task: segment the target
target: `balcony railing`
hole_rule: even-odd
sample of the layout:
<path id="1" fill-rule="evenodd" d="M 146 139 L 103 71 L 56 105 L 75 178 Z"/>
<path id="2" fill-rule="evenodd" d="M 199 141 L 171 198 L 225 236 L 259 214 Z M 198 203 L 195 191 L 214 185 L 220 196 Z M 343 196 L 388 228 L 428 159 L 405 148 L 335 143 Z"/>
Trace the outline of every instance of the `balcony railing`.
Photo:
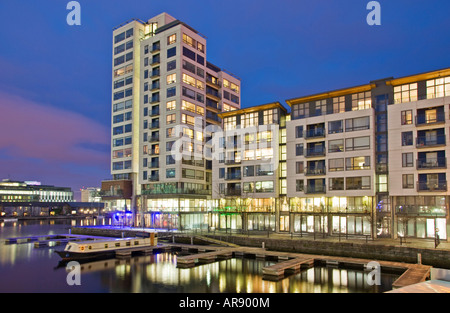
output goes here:
<path id="1" fill-rule="evenodd" d="M 305 138 L 307 139 L 318 138 L 325 137 L 325 129 L 323 128 L 314 128 L 316 129 L 312 129 L 306 130 L 305 134 Z"/>
<path id="2" fill-rule="evenodd" d="M 447 190 L 447 183 L 446 181 L 430 182 L 419 182 L 418 180 L 417 185 L 417 191 L 439 192 L 446 192 Z"/>
<path id="3" fill-rule="evenodd" d="M 241 190 L 239 189 L 228 189 L 225 191 L 225 195 L 228 196 L 241 196 Z"/>
<path id="4" fill-rule="evenodd" d="M 443 134 L 439 135 L 429 137 L 425 136 L 421 136 L 416 138 L 416 147 L 419 148 L 437 146 L 446 144 L 446 136 Z"/>
<path id="5" fill-rule="evenodd" d="M 326 170 L 324 166 L 323 168 L 306 168 L 305 173 L 306 176 L 325 175 L 326 174 Z"/>
<path id="6" fill-rule="evenodd" d="M 432 124 L 441 123 L 445 122 L 445 114 L 443 113 L 439 113 L 435 115 L 433 114 L 432 116 L 424 114 L 420 114 L 416 116 L 416 126 L 427 125 Z"/>
<path id="7" fill-rule="evenodd" d="M 211 190 L 206 190 L 202 189 L 202 190 L 197 189 L 177 188 L 155 188 L 153 189 L 149 189 L 141 191 L 143 195 L 171 195 L 186 194 L 205 195 L 209 195 L 211 194 Z"/>
<path id="8" fill-rule="evenodd" d="M 225 179 L 228 180 L 240 180 L 241 178 L 241 173 L 226 173 Z"/>
<path id="9" fill-rule="evenodd" d="M 314 186 L 310 186 L 308 185 L 305 190 L 305 193 L 308 194 L 325 194 L 326 192 L 326 185 L 324 184 L 322 185 Z"/>
<path id="10" fill-rule="evenodd" d="M 414 205 L 396 205 L 395 210 L 396 214 L 405 214 L 429 216 L 430 215 L 434 217 L 437 216 L 446 216 L 446 210 L 445 206 L 443 207 L 436 206 Z"/>
<path id="11" fill-rule="evenodd" d="M 159 181 L 159 175 L 151 175 L 149 178 L 150 181 Z"/>
<path id="12" fill-rule="evenodd" d="M 316 147 L 314 148 L 308 148 L 306 151 L 306 157 L 317 157 L 324 156 L 326 155 L 325 151 L 325 147 L 319 147 L 321 148 Z"/>
<path id="13" fill-rule="evenodd" d="M 447 161 L 445 157 L 440 157 L 442 158 L 424 159 L 417 159 L 416 161 L 418 171 L 420 169 L 440 169 L 447 168 Z"/>

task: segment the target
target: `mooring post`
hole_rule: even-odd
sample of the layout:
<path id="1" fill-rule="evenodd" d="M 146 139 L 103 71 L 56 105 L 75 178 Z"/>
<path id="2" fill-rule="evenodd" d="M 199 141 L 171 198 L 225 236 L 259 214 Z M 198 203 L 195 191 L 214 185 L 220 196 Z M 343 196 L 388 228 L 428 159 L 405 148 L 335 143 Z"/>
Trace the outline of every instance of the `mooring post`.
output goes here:
<path id="1" fill-rule="evenodd" d="M 421 253 L 418 253 L 417 256 L 417 260 L 418 264 L 422 264 L 422 258 Z"/>

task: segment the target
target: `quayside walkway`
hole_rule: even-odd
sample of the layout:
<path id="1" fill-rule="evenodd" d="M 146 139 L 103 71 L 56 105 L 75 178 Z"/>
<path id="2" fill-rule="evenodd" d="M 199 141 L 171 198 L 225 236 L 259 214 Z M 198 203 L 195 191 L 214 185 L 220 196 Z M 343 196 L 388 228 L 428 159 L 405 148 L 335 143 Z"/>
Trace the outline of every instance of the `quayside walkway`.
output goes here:
<path id="1" fill-rule="evenodd" d="M 290 234 L 261 232 L 241 233 L 232 233 L 221 231 L 170 231 L 157 229 L 159 239 L 170 242 L 187 243 L 197 243 L 215 245 L 214 240 L 218 240 L 230 247 L 237 246 L 260 247 L 264 246 L 269 250 L 299 253 L 324 255 L 348 257 L 388 261 L 412 263 L 420 263 L 434 267 L 450 269 L 450 243 L 443 241 L 436 248 L 433 240 L 420 240 L 408 239 L 400 243 L 400 239 L 379 239 L 373 240 L 366 238 L 344 237 L 294 236 Z M 123 227 L 72 227 L 72 233 L 99 236 L 131 237 L 140 232 L 155 231 L 154 229 Z"/>

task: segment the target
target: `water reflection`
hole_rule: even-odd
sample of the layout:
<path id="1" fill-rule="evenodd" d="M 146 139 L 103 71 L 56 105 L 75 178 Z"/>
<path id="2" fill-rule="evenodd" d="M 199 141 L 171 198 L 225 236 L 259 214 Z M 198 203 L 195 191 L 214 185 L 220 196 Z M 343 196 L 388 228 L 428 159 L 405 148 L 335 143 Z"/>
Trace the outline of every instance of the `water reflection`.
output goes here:
<path id="1" fill-rule="evenodd" d="M 315 267 L 290 276 L 278 282 L 263 280 L 261 275 L 263 267 L 272 265 L 276 262 L 256 259 L 234 258 L 197 266 L 189 269 L 177 268 L 177 257 L 184 254 L 180 252 L 159 254 L 146 256 L 138 256 L 127 259 L 111 259 L 81 264 L 81 286 L 68 286 L 66 282 L 67 273 L 64 265 L 56 254 L 54 249 L 63 249 L 64 246 L 35 248 L 33 243 L 13 244 L 6 245 L 2 239 L 30 235 L 65 234 L 73 224 L 81 226 L 81 221 L 73 220 L 56 220 L 52 221 L 37 221 L 17 222 L 11 225 L 0 225 L 0 278 L 0 292 L 149 292 L 156 293 L 160 292 L 171 293 L 177 292 L 190 293 L 311 293 L 315 292 L 326 293 L 383 292 L 391 289 L 392 283 L 399 275 L 382 275 L 382 286 L 369 286 L 366 282 L 367 272 L 333 267 Z M 94 221 L 83 221 L 83 223 L 94 223 Z"/>
<path id="2" fill-rule="evenodd" d="M 162 253 L 148 256 L 139 256 L 128 259 L 111 259 L 82 264 L 81 269 L 82 277 L 86 278 L 95 275 L 99 275 L 99 279 L 110 292 L 154 292 L 211 293 L 352 293 L 361 292 L 366 293 L 383 292 L 391 289 L 392 283 L 399 275 L 382 275 L 382 286 L 369 286 L 366 282 L 367 274 L 361 271 L 321 266 L 317 266 L 286 278 L 278 282 L 263 280 L 261 274 L 263 267 L 271 265 L 276 262 L 255 259 L 235 258 L 202 265 L 187 269 L 176 267 L 177 253 Z"/>

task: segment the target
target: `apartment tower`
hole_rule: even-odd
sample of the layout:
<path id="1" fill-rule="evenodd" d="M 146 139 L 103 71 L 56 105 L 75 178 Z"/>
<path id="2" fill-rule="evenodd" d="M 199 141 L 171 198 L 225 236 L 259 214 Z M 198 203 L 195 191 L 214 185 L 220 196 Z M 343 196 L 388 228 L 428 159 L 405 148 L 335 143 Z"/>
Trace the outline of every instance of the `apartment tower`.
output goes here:
<path id="1" fill-rule="evenodd" d="M 215 128 L 221 128 L 222 121 L 218 113 L 240 108 L 240 79 L 208 61 L 207 56 L 207 38 L 190 26 L 167 14 L 163 13 L 147 21 L 132 20 L 115 28 L 113 32 L 112 122 L 111 165 L 112 181 L 103 182 L 104 195 L 111 200 L 109 207 L 113 210 L 131 208 L 136 214 L 135 224 L 159 228 L 184 229 L 208 227 L 208 212 L 215 207 L 211 197 L 212 183 L 212 160 L 204 157 L 208 142 Z"/>

